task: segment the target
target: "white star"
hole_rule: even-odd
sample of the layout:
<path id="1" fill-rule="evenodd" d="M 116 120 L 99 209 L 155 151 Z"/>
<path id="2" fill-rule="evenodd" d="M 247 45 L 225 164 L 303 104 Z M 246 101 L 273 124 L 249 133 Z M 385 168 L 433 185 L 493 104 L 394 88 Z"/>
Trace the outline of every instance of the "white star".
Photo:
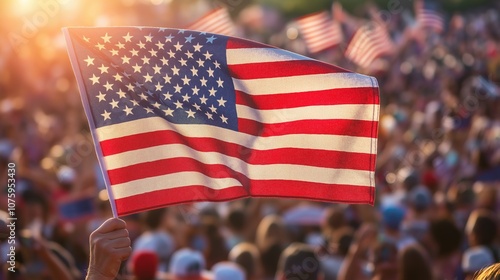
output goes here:
<path id="1" fill-rule="evenodd" d="M 191 33 L 188 37 L 185 37 L 186 41 L 184 42 L 189 43 L 187 42 L 191 43 L 194 38 Z"/>
<path id="2" fill-rule="evenodd" d="M 218 87 L 219 87 L 223 88 L 223 84 L 224 82 L 219 76 L 219 79 L 217 81 Z"/>
<path id="3" fill-rule="evenodd" d="M 132 66 L 133 70 L 134 68 L 134 73 L 139 72 L 140 73 L 142 66 L 139 66 L 136 62 L 135 66 Z"/>
<path id="4" fill-rule="evenodd" d="M 161 67 L 159 67 L 156 63 L 154 67 L 152 67 L 154 71 L 154 74 L 158 74 L 162 73 L 159 71 L 161 71 Z"/>
<path id="5" fill-rule="evenodd" d="M 197 69 L 193 66 L 191 70 L 192 74 L 192 76 L 198 76 L 198 69 Z"/>
<path id="6" fill-rule="evenodd" d="M 138 45 L 140 49 L 145 49 L 145 44 L 143 43 L 142 42 L 141 40 L 139 43 L 136 44 Z"/>
<path id="7" fill-rule="evenodd" d="M 100 50 L 105 49 L 105 46 L 102 44 L 99 43 L 94 46 L 96 47 Z"/>
<path id="8" fill-rule="evenodd" d="M 211 113 L 207 112 L 204 114 L 206 115 L 208 119 L 213 120 L 213 115 Z"/>
<path id="9" fill-rule="evenodd" d="M 175 87 L 174 85 L 175 93 L 180 93 L 182 88 L 182 87 L 177 84 Z"/>
<path id="10" fill-rule="evenodd" d="M 125 40 L 125 42 L 131 42 L 131 38 L 132 38 L 134 37 L 130 35 L 129 32 L 128 32 L 126 36 L 122 36 Z"/>
<path id="11" fill-rule="evenodd" d="M 204 54 L 203 55 L 205 56 L 206 60 L 212 59 L 210 58 L 214 55 L 212 53 L 211 55 L 208 51 Z"/>
<path id="12" fill-rule="evenodd" d="M 83 35 L 83 40 L 85 40 L 88 44 L 90 42 L 90 38 L 88 38 L 84 36 Z"/>
<path id="13" fill-rule="evenodd" d="M 158 48 L 159 49 L 164 49 L 164 44 L 159 41 L 158 40 L 157 44 L 155 44 Z"/>
<path id="14" fill-rule="evenodd" d="M 217 109 L 217 108 L 212 105 L 208 108 L 214 113 L 216 113 Z"/>
<path id="15" fill-rule="evenodd" d="M 115 81 L 119 81 L 122 82 L 122 77 L 124 77 L 117 73 L 113 76 L 115 80 Z"/>
<path id="16" fill-rule="evenodd" d="M 146 73 L 146 75 L 142 77 L 146 78 L 145 79 L 145 82 L 152 82 L 152 80 L 153 76 L 150 76 L 149 73 Z"/>
<path id="17" fill-rule="evenodd" d="M 216 61 L 214 61 L 214 64 L 216 69 L 219 68 L 220 70 L 220 63 L 219 63 Z"/>
<path id="18" fill-rule="evenodd" d="M 142 100 L 147 100 L 147 96 L 143 93 L 141 93 L 138 95 L 141 99 Z"/>
<path id="19" fill-rule="evenodd" d="M 210 69 L 212 68 L 210 66 L 207 71 L 209 76 L 210 77 L 214 77 L 214 70 Z"/>
<path id="20" fill-rule="evenodd" d="M 119 102 L 114 100 L 113 98 L 112 101 L 113 102 L 108 103 L 112 106 L 112 110 L 114 108 L 118 108 L 119 107 L 118 104 Z"/>
<path id="21" fill-rule="evenodd" d="M 126 106 L 125 107 L 123 110 L 126 114 L 127 117 L 130 113 L 131 114 L 133 115 L 132 109 L 134 108 L 128 108 L 130 107 Z"/>
<path id="22" fill-rule="evenodd" d="M 204 61 L 200 59 L 198 59 L 197 62 L 199 66 L 199 67 L 203 67 L 205 62 L 206 61 Z"/>
<path id="23" fill-rule="evenodd" d="M 159 109 L 161 106 L 161 104 L 157 102 L 153 103 L 155 104 L 151 104 L 156 108 Z"/>
<path id="24" fill-rule="evenodd" d="M 107 81 L 105 85 L 103 85 L 106 89 L 106 91 L 112 90 L 113 84 L 111 84 Z"/>
<path id="25" fill-rule="evenodd" d="M 143 64 L 149 64 L 150 58 L 148 58 L 145 56 L 142 58 L 141 59 L 143 62 Z"/>
<path id="26" fill-rule="evenodd" d="M 103 64 L 99 67 L 98 68 L 101 72 L 101 74 L 105 73 L 109 73 L 108 72 L 109 67 L 105 67 Z"/>
<path id="27" fill-rule="evenodd" d="M 176 106 L 176 110 L 177 109 L 183 108 L 183 107 L 182 103 L 178 100 L 179 101 L 174 102 L 174 105 Z"/>
<path id="28" fill-rule="evenodd" d="M 171 100 L 171 98 L 173 95 L 168 92 L 163 94 L 164 98 L 164 100 Z"/>
<path id="29" fill-rule="evenodd" d="M 181 66 L 187 66 L 187 61 L 182 58 L 178 61 L 181 63 Z"/>
<path id="30" fill-rule="evenodd" d="M 144 108 L 146 111 L 146 113 L 153 113 L 153 110 L 152 109 L 148 107 L 144 107 Z"/>
<path id="31" fill-rule="evenodd" d="M 224 100 L 222 97 L 218 100 L 217 101 L 219 104 L 219 106 L 225 107 L 225 102 L 226 104 L 227 100 Z"/>
<path id="32" fill-rule="evenodd" d="M 119 96 L 121 98 L 126 98 L 126 93 L 124 92 L 120 89 L 118 92 L 116 92 Z"/>
<path id="33" fill-rule="evenodd" d="M 164 56 L 161 60 L 163 65 L 168 65 L 168 58 L 167 60 Z"/>
<path id="34" fill-rule="evenodd" d="M 190 96 L 186 93 L 183 97 L 182 95 L 183 101 L 184 102 L 188 102 L 190 98 Z"/>
<path id="35" fill-rule="evenodd" d="M 149 35 L 144 36 L 146 40 L 146 42 L 152 42 L 153 35 L 152 37 L 150 32 Z"/>
<path id="36" fill-rule="evenodd" d="M 169 36 L 165 36 L 165 42 L 172 42 L 172 39 L 175 37 L 171 35 L 167 35 Z"/>
<path id="37" fill-rule="evenodd" d="M 189 83 L 191 79 L 188 78 L 186 74 L 184 78 L 182 78 L 182 80 L 184 84 L 185 85 L 189 85 Z"/>
<path id="38" fill-rule="evenodd" d="M 100 94 L 96 96 L 99 100 L 99 102 L 104 101 L 106 101 L 105 97 L 106 95 L 101 92 L 98 93 Z"/>
<path id="39" fill-rule="evenodd" d="M 200 81 L 202 86 L 207 86 L 207 81 L 203 76 L 202 79 Z"/>
<path id="40" fill-rule="evenodd" d="M 138 56 L 138 52 L 140 52 L 134 49 L 130 50 L 130 51 L 133 57 L 134 56 Z"/>
<path id="41" fill-rule="evenodd" d="M 169 58 L 175 58 L 175 51 L 174 53 L 171 49 L 167 54 L 171 57 Z"/>
<path id="42" fill-rule="evenodd" d="M 207 37 L 206 40 L 207 38 L 207 43 L 213 43 L 213 42 L 216 38 L 216 37 L 212 35 L 211 37 Z"/>
<path id="43" fill-rule="evenodd" d="M 115 56 L 119 54 L 118 50 L 113 49 L 109 52 L 111 52 L 112 56 Z"/>
<path id="44" fill-rule="evenodd" d="M 173 75 L 179 75 L 180 68 L 179 70 L 175 65 L 172 69 L 173 73 Z"/>
<path id="45" fill-rule="evenodd" d="M 221 117 L 222 122 L 227 124 L 228 122 L 227 123 L 228 119 L 229 118 L 226 118 L 223 114 L 219 117 Z"/>
<path id="46" fill-rule="evenodd" d="M 92 81 L 92 85 L 95 85 L 93 84 L 99 83 L 99 77 L 96 77 L 94 73 L 92 78 L 88 78 Z"/>
<path id="47" fill-rule="evenodd" d="M 119 42 L 115 45 L 120 49 L 124 49 L 125 47 L 126 46 L 122 43 Z"/>
<path id="48" fill-rule="evenodd" d="M 201 104 L 206 104 L 206 103 L 208 99 L 209 98 L 204 97 L 206 96 L 204 95 L 200 98 Z"/>
<path id="49" fill-rule="evenodd" d="M 134 86 L 130 83 L 126 86 L 129 91 L 134 91 Z"/>
<path id="50" fill-rule="evenodd" d="M 150 53 L 153 58 L 153 56 L 156 57 L 157 55 L 157 51 L 156 51 L 152 49 L 148 52 Z"/>
<path id="51" fill-rule="evenodd" d="M 139 103 L 135 100 L 131 99 L 133 100 L 130 100 L 134 107 L 139 105 Z"/>
<path id="52" fill-rule="evenodd" d="M 168 108 L 164 110 L 163 111 L 167 117 L 169 115 L 173 117 L 173 112 L 175 111 L 169 108 Z"/>
<path id="53" fill-rule="evenodd" d="M 188 118 L 193 117 L 191 118 L 195 118 L 195 114 L 196 112 L 191 110 L 190 108 L 188 111 L 184 111 L 188 114 Z"/>
<path id="54" fill-rule="evenodd" d="M 171 77 L 167 74 L 164 75 L 166 76 L 162 78 L 165 80 L 165 83 L 170 83 L 171 79 Z"/>
<path id="55" fill-rule="evenodd" d="M 101 37 L 104 41 L 106 43 L 110 43 L 110 38 L 111 40 L 112 36 L 109 36 L 107 32 L 105 35 Z"/>
<path id="56" fill-rule="evenodd" d="M 124 56 L 120 59 L 122 59 L 122 63 L 125 64 L 125 63 L 129 64 L 130 60 L 131 59 L 126 56 Z"/>
<path id="57" fill-rule="evenodd" d="M 201 106 L 196 103 L 194 103 L 193 106 L 194 108 L 195 106 L 196 110 L 201 111 Z"/>
<path id="58" fill-rule="evenodd" d="M 209 90 L 210 96 L 215 96 L 215 95 L 217 91 L 217 89 L 216 91 L 213 87 Z"/>
<path id="59" fill-rule="evenodd" d="M 193 95 L 198 95 L 198 93 L 200 89 L 198 89 L 196 85 L 195 86 L 193 89 L 192 87 Z"/>
<path id="60" fill-rule="evenodd" d="M 201 51 L 202 45 L 201 46 L 198 42 L 197 44 L 192 47 L 194 47 L 194 51 L 196 52 L 200 52 Z"/>
<path id="61" fill-rule="evenodd" d="M 155 85 L 156 91 L 161 91 L 163 87 L 159 82 Z"/>
<path id="62" fill-rule="evenodd" d="M 111 119 L 110 116 L 111 113 L 109 112 L 106 111 L 108 110 L 104 110 L 104 113 L 100 115 L 104 117 L 104 121 L 108 119 Z"/>
<path id="63" fill-rule="evenodd" d="M 173 46 L 176 48 L 176 51 L 180 51 L 182 49 L 183 45 L 181 45 L 178 41 L 176 45 Z"/>
<path id="64" fill-rule="evenodd" d="M 186 31 L 182 29 L 177 32 L 180 34 L 184 34 L 185 32 Z"/>
<path id="65" fill-rule="evenodd" d="M 188 50 L 185 54 L 187 57 L 192 59 L 193 57 L 193 53 L 192 53 Z"/>
<path id="66" fill-rule="evenodd" d="M 87 66 L 94 65 L 93 60 L 94 62 L 94 58 L 92 58 L 89 56 L 86 57 L 88 58 L 83 61 L 87 62 Z"/>

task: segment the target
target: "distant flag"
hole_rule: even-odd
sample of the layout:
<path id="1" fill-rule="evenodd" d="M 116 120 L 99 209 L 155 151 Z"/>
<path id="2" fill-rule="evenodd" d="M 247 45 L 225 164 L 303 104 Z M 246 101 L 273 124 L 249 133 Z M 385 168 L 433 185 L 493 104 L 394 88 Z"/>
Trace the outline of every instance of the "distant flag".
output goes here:
<path id="1" fill-rule="evenodd" d="M 157 28 L 116 27 L 112 28 L 70 28 L 65 30 L 69 53 L 105 179 L 114 215 L 120 216 L 174 204 L 197 201 L 222 201 L 245 197 L 283 197 L 354 203 L 374 203 L 374 172 L 376 159 L 379 104 L 377 79 L 355 73 L 287 51 L 250 41 L 215 34 L 184 30 Z"/>
<path id="2" fill-rule="evenodd" d="M 196 21 L 188 26 L 187 29 L 205 32 L 222 34 L 229 36 L 233 36 L 237 34 L 237 30 L 235 25 L 232 20 L 226 8 L 217 8 L 208 13 L 201 18 Z"/>
<path id="3" fill-rule="evenodd" d="M 366 68 L 370 66 L 373 61 L 383 55 L 392 53 L 395 47 L 385 27 L 379 24 L 372 22 L 372 23 L 364 25 L 358 29 L 352 38 L 346 49 L 345 54 L 346 57 L 358 65 Z"/>
<path id="4" fill-rule="evenodd" d="M 338 45 L 343 41 L 343 33 L 339 22 L 333 21 L 328 12 L 327 11 L 315 13 L 297 19 L 297 23 L 310 53 L 316 53 Z"/>
<path id="5" fill-rule="evenodd" d="M 417 25 L 423 28 L 429 28 L 439 33 L 441 33 L 444 29 L 444 20 L 443 16 L 440 12 L 439 5 L 435 2 L 425 0 L 421 0 L 423 1 L 417 2 L 416 9 L 415 14 L 416 12 L 416 19 Z"/>

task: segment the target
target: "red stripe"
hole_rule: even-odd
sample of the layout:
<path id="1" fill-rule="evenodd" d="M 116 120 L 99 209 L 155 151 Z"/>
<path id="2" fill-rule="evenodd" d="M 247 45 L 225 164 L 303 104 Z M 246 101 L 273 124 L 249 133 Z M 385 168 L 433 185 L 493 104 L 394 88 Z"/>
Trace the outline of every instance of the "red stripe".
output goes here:
<path id="1" fill-rule="evenodd" d="M 264 181 L 252 181 L 251 194 L 255 197 L 281 197 L 300 199 L 305 199 L 328 202 L 365 203 L 374 204 L 374 188 L 348 185 L 332 185 L 315 183 L 280 180 L 266 180 Z M 115 200 L 118 215 L 122 216 L 153 209 L 183 203 L 190 203 L 200 201 L 224 201 L 241 198 L 249 197 L 249 193 L 247 189 L 240 187 L 233 187 L 220 190 L 215 190 L 202 186 L 186 186 L 186 187 L 162 190 L 142 194 Z"/>
<path id="2" fill-rule="evenodd" d="M 119 216 L 129 215 L 135 213 L 182 203 L 190 203 L 200 201 L 225 201 L 239 198 L 248 197 L 248 191 L 241 187 L 232 187 L 217 191 L 203 186 L 186 186 L 186 187 L 170 189 L 160 190 L 115 200 L 116 208 Z"/>
<path id="3" fill-rule="evenodd" d="M 379 104 L 377 103 L 373 103 L 373 88 L 369 87 L 365 87 L 363 88 L 356 88 L 334 89 L 315 91 L 279 94 L 259 95 L 250 95 L 241 91 L 236 91 L 236 104 L 244 105 L 256 109 L 264 110 L 277 109 L 293 108 L 309 106 L 328 105 L 357 104 Z"/>
<path id="4" fill-rule="evenodd" d="M 230 49 L 251 48 L 271 48 L 276 49 L 276 48 L 272 46 L 243 39 L 237 38 L 228 38 L 227 44 L 225 48 Z"/>
<path id="5" fill-rule="evenodd" d="M 374 155 L 362 153 L 292 148 L 284 148 L 269 150 L 254 150 L 235 144 L 209 138 L 190 138 L 184 137 L 173 131 L 159 131 L 123 137 L 102 142 L 101 145 L 104 156 L 116 154 L 127 151 L 162 145 L 173 144 L 183 144 L 201 152 L 219 152 L 231 157 L 238 158 L 250 164 L 264 164 L 283 163 L 307 165 L 320 167 L 339 168 L 366 170 L 373 170 L 374 161 Z M 374 124 L 370 131 L 374 134 L 378 126 Z"/>
<path id="6" fill-rule="evenodd" d="M 305 75 L 333 73 L 341 73 L 350 72 L 350 71 L 331 65 L 312 60 L 294 60 L 292 61 L 280 61 L 276 62 L 254 63 L 231 65 L 228 66 L 232 77 L 239 79 L 251 79 L 270 78 Z"/>
<path id="7" fill-rule="evenodd" d="M 264 124 L 253 120 L 243 119 L 238 119 L 238 126 L 240 132 L 263 137 L 293 134 L 318 134 L 339 135 L 365 137 L 371 137 L 373 134 L 372 127 L 377 126 L 378 122 L 355 120 L 345 120 L 341 119 L 333 120 L 305 120 L 273 124 Z"/>

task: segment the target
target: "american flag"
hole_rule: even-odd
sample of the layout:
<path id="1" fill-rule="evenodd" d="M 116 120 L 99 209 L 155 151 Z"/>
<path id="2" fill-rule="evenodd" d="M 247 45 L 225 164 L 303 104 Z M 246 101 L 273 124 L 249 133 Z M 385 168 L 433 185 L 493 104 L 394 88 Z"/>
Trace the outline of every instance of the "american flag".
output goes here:
<path id="1" fill-rule="evenodd" d="M 444 20 L 443 16 L 439 11 L 438 6 L 436 2 L 426 1 L 424 0 L 417 3 L 416 8 L 416 19 L 417 25 L 423 28 L 428 28 L 437 32 L 440 33 L 444 30 Z"/>
<path id="2" fill-rule="evenodd" d="M 366 68 L 370 66 L 375 59 L 385 54 L 390 54 L 394 49 L 394 45 L 385 27 L 372 21 L 362 26 L 357 30 L 346 49 L 345 53 L 346 57 L 358 65 Z"/>
<path id="3" fill-rule="evenodd" d="M 196 31 L 156 28 L 115 27 L 111 28 L 65 28 L 69 53 L 105 177 L 112 207 L 118 216 L 173 204 L 197 201 L 221 201 L 251 196 L 260 197 L 284 197 L 355 203 L 373 203 L 379 103 L 378 86 L 376 79 L 349 71 L 280 49 L 241 39 Z"/>
<path id="4" fill-rule="evenodd" d="M 338 45 L 342 42 L 344 38 L 340 23 L 332 20 L 328 12 L 324 11 L 307 15 L 296 20 L 310 54 L 311 53 L 316 53 Z"/>
<path id="5" fill-rule="evenodd" d="M 217 8 L 208 13 L 201 18 L 196 21 L 188 26 L 187 29 L 200 31 L 207 32 L 216 33 L 231 36 L 237 35 L 237 29 L 230 16 L 226 8 Z"/>

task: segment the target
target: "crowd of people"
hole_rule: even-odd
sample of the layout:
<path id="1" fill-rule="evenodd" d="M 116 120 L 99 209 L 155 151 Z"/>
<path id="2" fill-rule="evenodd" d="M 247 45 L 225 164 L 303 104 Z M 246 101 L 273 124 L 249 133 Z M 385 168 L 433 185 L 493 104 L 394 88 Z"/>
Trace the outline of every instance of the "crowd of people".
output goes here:
<path id="1" fill-rule="evenodd" d="M 0 218 L 7 226 L 11 210 L 15 217 L 15 257 L 11 265 L 9 231 L 0 233 L 1 279 L 83 279 L 88 275 L 89 279 L 239 279 L 257 280 L 278 279 L 403 279 L 472 279 L 478 271 L 500 261 L 500 44 L 500 6 L 496 3 L 463 12 L 446 14 L 446 27 L 441 33 L 412 26 L 413 10 L 393 14 L 384 23 L 395 42 L 395 52 L 375 61 L 370 69 L 358 68 L 344 57 L 345 43 L 318 54 L 309 54 L 301 37 L 290 36 L 297 26 L 272 8 L 257 4 L 244 7 L 233 19 L 244 37 L 270 44 L 377 77 L 381 96 L 375 206 L 335 204 L 285 199 L 248 199 L 219 203 L 195 203 L 169 207 L 109 220 L 112 215 L 103 180 L 60 29 L 63 25 L 144 25 L 182 27 L 209 10 L 208 1 L 123 1 L 53 1 L 52 11 L 43 22 L 35 16 L 45 11 L 39 5 L 23 12 L 12 8 L 25 1 L 3 1 L 0 5 L 0 15 L 13 24 L 0 24 L 0 36 L 7 38 L 0 45 L 0 183 L 3 187 L 0 200 Z M 362 20 L 338 9 L 334 14 L 342 24 L 347 42 Z M 15 205 L 9 205 L 8 194 L 9 163 L 15 163 Z M 485 271 L 495 277 L 475 279 L 499 279 L 498 264 Z"/>

